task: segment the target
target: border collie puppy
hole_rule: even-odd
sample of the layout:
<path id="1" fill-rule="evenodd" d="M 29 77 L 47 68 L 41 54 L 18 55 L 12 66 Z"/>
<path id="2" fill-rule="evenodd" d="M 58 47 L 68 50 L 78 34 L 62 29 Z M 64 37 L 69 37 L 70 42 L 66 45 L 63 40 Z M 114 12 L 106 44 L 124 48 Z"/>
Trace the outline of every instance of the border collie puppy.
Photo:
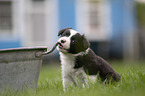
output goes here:
<path id="1" fill-rule="evenodd" d="M 98 56 L 89 48 L 90 46 L 89 42 L 88 41 L 85 37 L 84 35 L 81 35 L 76 31 L 71 28 L 66 28 L 59 31 L 58 36 L 60 36 L 59 40 L 58 38 L 59 45 L 57 46 L 57 50 L 60 51 L 60 58 L 62 66 L 62 73 L 63 85 L 64 89 L 69 85 L 73 85 L 71 84 L 77 85 L 77 81 L 79 80 L 80 84 L 84 85 L 83 86 L 87 84 L 87 75 L 99 75 L 102 81 L 105 81 L 111 78 L 111 80 L 115 81 L 119 81 L 121 78 L 121 76 L 116 72 L 114 70 L 104 59 Z M 78 78 L 76 81 L 76 77 Z"/>

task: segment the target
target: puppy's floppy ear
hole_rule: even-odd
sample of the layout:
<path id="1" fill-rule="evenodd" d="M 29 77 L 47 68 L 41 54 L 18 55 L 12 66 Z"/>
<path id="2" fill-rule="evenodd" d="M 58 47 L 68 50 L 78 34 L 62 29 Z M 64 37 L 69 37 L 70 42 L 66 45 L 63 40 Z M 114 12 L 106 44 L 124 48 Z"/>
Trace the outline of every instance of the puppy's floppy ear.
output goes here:
<path id="1" fill-rule="evenodd" d="M 89 42 L 86 38 L 84 34 L 82 35 L 83 45 L 85 49 L 86 49 L 90 47 L 90 43 Z"/>
<path id="2" fill-rule="evenodd" d="M 62 29 L 58 32 L 58 36 L 62 35 L 63 34 L 65 30 L 69 29 L 73 29 L 71 27 L 70 28 L 66 28 Z"/>

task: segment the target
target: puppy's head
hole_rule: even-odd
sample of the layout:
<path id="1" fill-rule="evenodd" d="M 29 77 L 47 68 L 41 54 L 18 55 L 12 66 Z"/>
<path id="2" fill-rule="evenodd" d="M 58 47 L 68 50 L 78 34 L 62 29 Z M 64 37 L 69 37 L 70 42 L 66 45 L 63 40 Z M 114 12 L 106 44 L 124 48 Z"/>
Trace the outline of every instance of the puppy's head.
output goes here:
<path id="1" fill-rule="evenodd" d="M 71 28 L 66 28 L 61 30 L 60 30 L 58 34 L 58 36 L 60 36 L 59 40 L 58 38 L 59 45 L 57 46 L 57 50 L 63 52 L 63 53 L 67 53 L 76 54 L 80 52 L 84 52 L 85 50 L 89 48 L 90 45 L 88 41 L 85 37 L 85 36 L 80 34 L 76 31 Z"/>

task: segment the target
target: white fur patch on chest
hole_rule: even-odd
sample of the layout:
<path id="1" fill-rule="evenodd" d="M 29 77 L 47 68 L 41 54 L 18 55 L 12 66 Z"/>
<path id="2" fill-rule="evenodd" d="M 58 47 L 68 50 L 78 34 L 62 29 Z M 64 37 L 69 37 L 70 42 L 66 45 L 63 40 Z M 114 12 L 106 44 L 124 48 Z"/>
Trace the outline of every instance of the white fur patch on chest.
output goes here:
<path id="1" fill-rule="evenodd" d="M 85 72 L 84 71 L 83 67 L 76 69 L 74 68 L 75 64 L 75 56 L 72 54 L 65 53 L 67 54 L 60 52 L 61 65 L 62 69 L 62 75 L 63 85 L 64 91 L 65 89 L 68 85 L 73 85 L 71 84 L 77 85 L 77 80 L 76 78 L 77 76 L 79 80 L 83 86 L 86 84 L 87 84 L 87 77 Z"/>
<path id="2" fill-rule="evenodd" d="M 75 64 L 75 57 L 73 55 L 69 54 L 65 54 L 61 52 L 60 51 L 60 56 L 62 67 L 62 73 L 65 74 L 69 74 L 75 72 L 74 66 Z"/>

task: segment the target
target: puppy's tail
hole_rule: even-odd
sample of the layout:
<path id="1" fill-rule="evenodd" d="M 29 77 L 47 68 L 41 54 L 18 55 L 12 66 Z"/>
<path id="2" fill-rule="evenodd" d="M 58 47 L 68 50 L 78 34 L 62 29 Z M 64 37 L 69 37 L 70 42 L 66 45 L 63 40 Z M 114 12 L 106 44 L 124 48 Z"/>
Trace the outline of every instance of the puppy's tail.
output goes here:
<path id="1" fill-rule="evenodd" d="M 115 81 L 120 82 L 118 81 L 122 80 L 122 78 L 120 74 L 118 73 L 116 73 L 112 76 Z"/>

